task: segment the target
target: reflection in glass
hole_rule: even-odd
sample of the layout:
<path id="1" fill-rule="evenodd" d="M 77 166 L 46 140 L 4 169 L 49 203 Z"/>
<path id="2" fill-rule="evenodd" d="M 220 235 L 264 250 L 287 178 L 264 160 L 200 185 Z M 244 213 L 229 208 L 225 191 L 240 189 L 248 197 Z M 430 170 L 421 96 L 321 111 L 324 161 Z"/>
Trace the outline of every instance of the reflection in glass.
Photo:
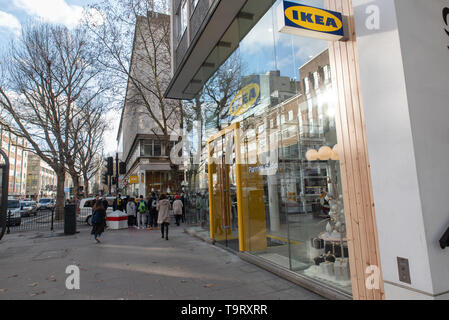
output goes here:
<path id="1" fill-rule="evenodd" d="M 335 118 L 336 104 L 327 41 L 302 38 L 277 32 L 277 18 L 275 12 L 278 0 L 263 16 L 257 6 L 258 1 L 250 0 L 225 36 L 226 41 L 216 48 L 200 72 L 206 81 L 201 93 L 192 105 L 201 108 L 201 136 L 205 147 L 200 159 L 209 159 L 206 175 L 210 216 L 210 237 L 234 250 L 247 251 L 273 263 L 351 293 L 344 209 L 342 194 Z M 323 7 L 323 1 L 301 1 L 309 5 Z M 201 197 L 202 190 L 192 190 L 190 198 Z M 262 18 L 255 25 L 249 21 L 251 15 Z M 214 75 L 207 75 L 217 63 L 221 63 Z"/>

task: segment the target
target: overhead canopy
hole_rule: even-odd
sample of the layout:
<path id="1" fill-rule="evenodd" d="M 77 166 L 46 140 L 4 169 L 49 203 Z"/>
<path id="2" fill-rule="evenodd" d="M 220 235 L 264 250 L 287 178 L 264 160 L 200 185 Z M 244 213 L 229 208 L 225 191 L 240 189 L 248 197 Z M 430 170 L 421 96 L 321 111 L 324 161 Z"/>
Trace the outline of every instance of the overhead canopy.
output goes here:
<path id="1" fill-rule="evenodd" d="M 191 35 L 193 38 L 184 56 L 176 59 L 181 59 L 180 63 L 176 63 L 179 67 L 174 70 L 174 75 L 165 93 L 165 98 L 182 99 L 192 100 L 207 81 L 215 72 L 238 47 L 240 41 L 269 9 L 275 1 L 271 0 L 221 0 L 210 15 L 206 18 L 201 27 L 196 35 Z M 176 57 L 178 48 L 174 52 Z"/>

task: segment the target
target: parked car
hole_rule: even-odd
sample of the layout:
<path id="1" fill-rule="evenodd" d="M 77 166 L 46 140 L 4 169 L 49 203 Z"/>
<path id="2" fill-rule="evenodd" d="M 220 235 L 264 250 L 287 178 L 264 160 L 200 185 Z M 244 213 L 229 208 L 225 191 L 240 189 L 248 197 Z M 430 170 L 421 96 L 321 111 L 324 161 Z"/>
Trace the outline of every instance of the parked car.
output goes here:
<path id="1" fill-rule="evenodd" d="M 37 205 L 35 201 L 22 201 L 20 202 L 21 212 L 21 216 L 24 217 L 29 217 L 32 215 L 36 216 L 37 214 Z"/>
<path id="2" fill-rule="evenodd" d="M 80 204 L 78 209 L 77 220 L 80 222 L 85 222 L 89 225 L 91 225 L 92 209 L 95 199 L 94 197 L 90 198 L 85 198 L 80 200 Z M 115 197 L 110 196 L 112 197 L 106 197 L 106 198 L 108 202 L 107 214 L 112 213 L 113 211 L 113 202 L 115 198 Z M 126 197 L 122 197 L 123 200 Z"/>
<path id="3" fill-rule="evenodd" d="M 47 198 L 42 198 L 38 201 L 37 206 L 37 210 L 53 210 L 55 207 L 55 203 L 53 199 Z"/>
<path id="4" fill-rule="evenodd" d="M 19 200 L 8 200 L 8 209 L 7 222 L 7 226 L 20 226 L 21 222 L 20 202 Z"/>

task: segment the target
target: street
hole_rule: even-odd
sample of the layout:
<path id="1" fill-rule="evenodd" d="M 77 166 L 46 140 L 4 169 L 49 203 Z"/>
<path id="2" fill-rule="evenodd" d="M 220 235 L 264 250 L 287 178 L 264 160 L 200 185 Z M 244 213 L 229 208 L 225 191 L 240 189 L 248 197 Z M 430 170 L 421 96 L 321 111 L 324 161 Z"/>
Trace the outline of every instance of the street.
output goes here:
<path id="1" fill-rule="evenodd" d="M 101 236 L 102 244 L 96 244 L 88 227 L 81 227 L 78 234 L 71 236 L 41 232 L 16 233 L 5 236 L 0 243 L 0 299 L 153 299 L 170 300 L 201 299 L 214 300 L 235 299 L 268 300 L 284 299 L 304 300 L 322 298 L 292 283 L 242 260 L 232 253 L 194 238 L 185 233 L 183 228 L 170 225 L 169 241 L 162 239 L 159 230 L 140 230 L 132 228 L 121 230 L 109 230 Z M 66 270 L 67 266 L 78 266 L 80 274 L 80 290 L 67 290 L 66 285 Z"/>

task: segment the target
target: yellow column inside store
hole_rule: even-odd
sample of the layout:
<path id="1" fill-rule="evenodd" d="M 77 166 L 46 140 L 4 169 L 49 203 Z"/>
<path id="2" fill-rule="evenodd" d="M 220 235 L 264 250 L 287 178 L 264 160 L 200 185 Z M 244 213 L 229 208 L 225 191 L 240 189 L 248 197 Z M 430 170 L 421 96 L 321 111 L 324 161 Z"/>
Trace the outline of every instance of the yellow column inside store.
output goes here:
<path id="1" fill-rule="evenodd" d="M 239 232 L 239 239 L 240 251 L 249 251 L 253 252 L 266 250 L 267 246 L 265 209 L 264 196 L 263 179 L 257 170 L 249 170 L 258 167 L 258 163 L 250 164 L 248 160 L 248 152 L 245 145 L 242 141 L 241 133 L 238 127 L 235 133 L 237 170 L 237 192 Z M 242 146 L 245 152 L 242 155 Z"/>
<path id="2" fill-rule="evenodd" d="M 248 161 L 242 156 L 240 126 L 239 122 L 234 124 L 218 133 L 208 141 L 209 159 L 209 173 L 208 177 L 209 181 L 210 219 L 210 237 L 218 241 L 223 240 L 231 235 L 224 233 L 218 235 L 216 232 L 220 227 L 216 218 L 222 214 L 218 211 L 223 209 L 219 204 L 220 203 L 221 190 L 214 189 L 214 176 L 217 170 L 217 164 L 213 162 L 213 157 L 210 144 L 216 139 L 233 130 L 235 143 L 236 173 L 238 219 L 239 239 L 239 251 L 261 251 L 266 250 L 267 246 L 266 231 L 266 223 L 264 197 L 263 178 L 256 170 L 250 171 L 250 167 L 257 167 L 259 164 L 248 164 Z"/>

